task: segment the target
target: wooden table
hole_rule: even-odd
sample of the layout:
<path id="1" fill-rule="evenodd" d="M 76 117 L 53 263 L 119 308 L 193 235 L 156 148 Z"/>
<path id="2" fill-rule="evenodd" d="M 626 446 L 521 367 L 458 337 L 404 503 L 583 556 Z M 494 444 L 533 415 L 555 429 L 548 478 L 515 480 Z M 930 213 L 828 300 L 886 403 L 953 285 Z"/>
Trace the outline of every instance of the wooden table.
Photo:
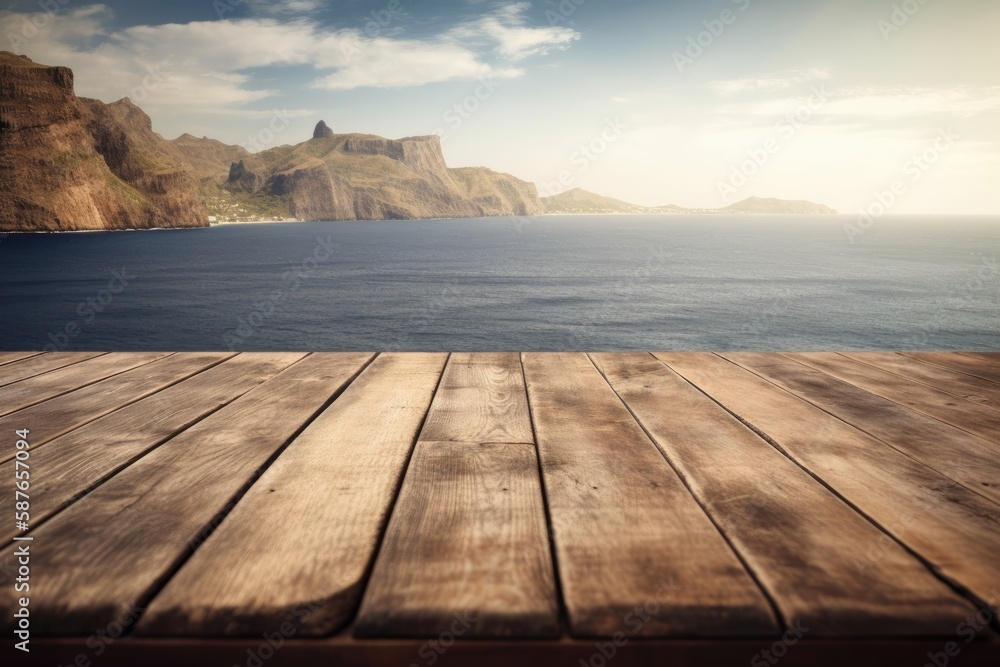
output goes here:
<path id="1" fill-rule="evenodd" d="M 531 665 L 769 665 L 1000 664 L 995 614 L 1000 600 L 1000 355 L 964 353 L 723 353 L 439 353 L 1 353 L 0 374 L 0 532 L 7 545 L 0 554 L 0 607 L 5 628 L 4 664 L 87 665 Z M 30 531 L 14 523 L 15 476 L 30 465 Z M 14 651 L 16 618 L 23 596 L 29 596 L 31 654 Z M 30 550 L 30 593 L 15 591 L 19 548 Z M 18 465 L 17 431 L 27 429 L 27 460 Z"/>

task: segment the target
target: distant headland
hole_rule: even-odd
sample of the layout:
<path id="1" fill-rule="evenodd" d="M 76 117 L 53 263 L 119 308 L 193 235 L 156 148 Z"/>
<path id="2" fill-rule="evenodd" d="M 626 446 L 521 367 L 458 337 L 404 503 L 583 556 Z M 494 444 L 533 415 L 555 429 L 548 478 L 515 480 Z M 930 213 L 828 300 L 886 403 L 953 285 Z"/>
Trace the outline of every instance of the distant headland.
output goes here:
<path id="1" fill-rule="evenodd" d="M 720 210 L 688 209 L 676 206 L 641 207 L 577 189 L 541 199 L 535 184 L 482 167 L 448 168 L 437 136 L 420 136 L 394 140 L 363 134 L 338 134 L 321 120 L 309 141 L 251 153 L 246 148 L 186 134 L 169 141 L 153 131 L 151 118 L 127 98 L 110 104 L 75 96 L 73 72 L 69 68 L 44 66 L 7 51 L 0 56 L 0 231 L 65 231 L 209 226 L 213 222 L 241 222 L 295 220 L 397 220 L 557 214 L 834 213 L 830 208 L 813 203 L 751 198 Z"/>

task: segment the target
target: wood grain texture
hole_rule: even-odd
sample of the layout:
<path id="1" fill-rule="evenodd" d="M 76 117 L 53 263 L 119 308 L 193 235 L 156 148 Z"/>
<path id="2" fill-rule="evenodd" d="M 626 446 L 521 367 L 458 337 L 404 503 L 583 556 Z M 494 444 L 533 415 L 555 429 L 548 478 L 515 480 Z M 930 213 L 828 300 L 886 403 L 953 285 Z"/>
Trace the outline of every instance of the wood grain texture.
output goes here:
<path id="1" fill-rule="evenodd" d="M 359 604 L 363 586 L 412 447 L 428 409 L 447 357 L 443 354 L 382 354 L 279 456 L 223 522 L 151 604 L 136 631 L 145 635 L 196 635 L 257 636 L 291 622 L 298 636 L 330 635 L 353 616 Z"/>
<path id="2" fill-rule="evenodd" d="M 150 453 L 35 530 L 36 545 L 45 543 L 32 557 L 33 572 L 45 581 L 45 594 L 32 598 L 32 635 L 87 635 L 123 616 L 131 618 L 225 513 L 272 457 L 370 361 L 371 354 L 313 354 L 167 442 Z M 13 586 L 0 588 L 3 627 L 10 629 L 16 604 Z M 13 548 L 6 549 L 0 557 L 8 567 L 13 559 Z"/>
<path id="3" fill-rule="evenodd" d="M 982 600 L 994 600 L 1000 587 L 1000 510 L 997 505 L 785 390 L 714 354 L 655 354 L 658 358 L 771 440 L 787 454 L 903 544 L 922 556 L 940 575 L 963 586 Z M 857 543 L 859 554 L 870 562 L 881 558 L 878 543 L 867 546 Z"/>
<path id="4" fill-rule="evenodd" d="M 897 353 L 843 353 L 848 358 L 893 373 L 908 380 L 915 381 L 958 397 L 1000 410 L 1000 385 L 944 367 L 924 363 Z"/>
<path id="5" fill-rule="evenodd" d="M 722 356 L 815 405 L 948 478 L 985 497 L 1000 503 L 1000 451 L 989 442 L 830 376 L 818 370 L 779 355 L 757 353 L 727 354 Z"/>
<path id="6" fill-rule="evenodd" d="M 231 357 L 233 353 L 186 353 L 172 355 L 132 370 L 117 375 L 0 418 L 0 433 L 26 427 L 31 431 L 30 443 L 33 448 L 41 446 L 49 441 L 82 425 L 168 387 Z M 15 455 L 12 451 L 5 456 L 0 453 L 0 462 L 8 461 Z"/>
<path id="7" fill-rule="evenodd" d="M 163 442 L 304 358 L 303 353 L 244 353 L 222 364 L 70 432 L 31 452 L 31 466 L 44 473 L 32 477 L 31 524 L 37 526 L 92 487 Z M 14 495 L 15 465 L 12 460 L 0 465 L 0 493 Z M 15 535 L 14 524 L 0 524 L 0 540 L 8 540 Z"/>
<path id="8" fill-rule="evenodd" d="M 952 353 L 938 353 L 906 352 L 905 355 L 923 362 L 951 369 L 995 383 L 1000 384 L 1000 362 L 992 362 L 986 359 L 969 357 Z"/>
<path id="9" fill-rule="evenodd" d="M 555 637 L 559 631 L 557 595 L 534 444 L 478 444 L 420 441 L 417 445 L 376 562 L 355 627 L 357 637 L 433 637 L 452 630 L 464 638 L 508 637 L 525 638 Z"/>
<path id="10" fill-rule="evenodd" d="M 104 353 L 92 352 L 62 352 L 31 355 L 22 360 L 7 363 L 0 367 L 0 387 L 61 368 L 102 355 Z"/>
<path id="11" fill-rule="evenodd" d="M 121 353 L 100 355 L 62 368 L 28 378 L 0 388 L 0 416 L 6 415 L 100 381 L 107 378 L 169 356 L 169 353 L 144 353 Z"/>
<path id="12" fill-rule="evenodd" d="M 39 355 L 44 353 L 38 352 L 0 352 L 0 365 L 4 365 Z"/>
<path id="13" fill-rule="evenodd" d="M 865 546 L 884 540 L 883 533 L 785 456 L 650 354 L 592 354 L 599 368 L 682 477 L 767 590 L 788 623 L 793 620 L 810 629 L 809 637 L 947 635 L 973 608 L 927 570 L 925 566 L 896 543 L 886 540 L 879 560 L 869 564 L 859 557 Z"/>
<path id="14" fill-rule="evenodd" d="M 573 636 L 611 636 L 620 631 L 628 636 L 725 635 L 757 635 L 777 633 L 778 625 L 767 599 L 699 505 L 585 354 L 523 354 L 523 358 L 563 594 Z M 636 617 L 636 608 L 657 611 Z"/>
<path id="15" fill-rule="evenodd" d="M 959 353 L 964 356 L 968 356 L 976 359 L 990 361 L 988 362 L 1000 363 L 1000 352 L 963 352 Z"/>
<path id="16" fill-rule="evenodd" d="M 456 354 L 450 358 L 437 395 L 421 436 L 423 440 L 481 443 L 533 443 L 533 438 L 519 354 L 515 353 L 477 354 Z"/>
<path id="17" fill-rule="evenodd" d="M 985 408 L 976 403 L 959 399 L 945 392 L 903 379 L 891 373 L 885 372 L 832 353 L 785 354 L 785 356 L 872 393 L 992 442 L 1000 453 L 1000 411 Z"/>

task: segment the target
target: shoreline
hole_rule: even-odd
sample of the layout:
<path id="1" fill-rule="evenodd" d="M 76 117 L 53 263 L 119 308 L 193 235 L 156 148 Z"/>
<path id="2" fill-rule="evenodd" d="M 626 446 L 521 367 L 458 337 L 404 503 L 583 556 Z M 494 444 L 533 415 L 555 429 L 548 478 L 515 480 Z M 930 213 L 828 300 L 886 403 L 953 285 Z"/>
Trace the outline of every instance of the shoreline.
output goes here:
<path id="1" fill-rule="evenodd" d="M 635 213 L 548 213 L 525 216 L 485 216 L 477 218 L 419 218 L 400 220 L 309 220 L 291 219 L 244 221 L 213 222 L 203 226 L 162 227 L 144 228 L 63 230 L 0 230 L 0 237 L 25 234 L 83 234 L 191 230 L 200 229 L 210 229 L 215 227 L 272 224 L 303 224 L 319 222 L 361 223 L 374 222 L 394 222 L 398 223 L 458 220 L 484 220 L 538 218 L 601 217 L 668 218 L 703 217 L 744 217 L 748 218 L 775 217 L 795 217 L 825 219 L 834 218 L 852 218 L 852 214 L 839 212 L 826 214 L 788 213 L 681 213 L 659 214 Z M 1000 215 L 994 214 L 900 214 L 886 217 L 886 219 L 936 217 L 999 219 Z"/>

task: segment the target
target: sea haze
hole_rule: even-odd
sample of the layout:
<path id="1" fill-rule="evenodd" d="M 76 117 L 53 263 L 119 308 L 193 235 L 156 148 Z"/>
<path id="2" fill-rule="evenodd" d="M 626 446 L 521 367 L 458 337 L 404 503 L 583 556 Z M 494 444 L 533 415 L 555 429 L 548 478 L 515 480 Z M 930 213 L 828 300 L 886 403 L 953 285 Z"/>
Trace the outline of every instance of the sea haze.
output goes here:
<path id="1" fill-rule="evenodd" d="M 884 218 L 850 241 L 844 229 L 857 223 L 849 216 L 553 216 L 541 218 L 231 225 L 189 230 L 71 234 L 10 234 L 0 240 L 0 348 L 7 350 L 465 350 L 850 350 L 929 349 L 1000 350 L 1000 218 Z"/>

